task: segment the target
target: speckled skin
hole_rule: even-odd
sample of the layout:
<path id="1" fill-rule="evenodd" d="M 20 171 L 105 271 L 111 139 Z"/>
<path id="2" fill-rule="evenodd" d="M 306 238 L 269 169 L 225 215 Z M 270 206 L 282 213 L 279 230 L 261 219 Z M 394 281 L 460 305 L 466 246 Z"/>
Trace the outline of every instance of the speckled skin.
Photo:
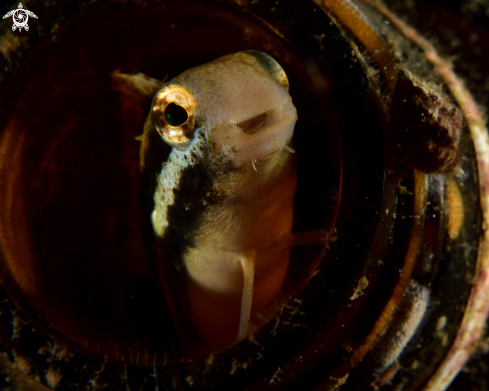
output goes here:
<path id="1" fill-rule="evenodd" d="M 173 149 L 157 177 L 152 222 L 156 234 L 161 240 L 164 251 L 174 264 L 184 266 L 189 280 L 189 299 L 197 329 L 219 329 L 219 317 L 233 318 L 241 300 L 241 323 L 238 340 L 245 336 L 251 309 L 260 309 L 269 305 L 280 293 L 287 271 L 290 248 L 276 244 L 292 231 L 293 199 L 296 187 L 295 156 L 290 145 L 297 116 L 288 91 L 288 83 L 282 69 L 269 56 L 259 52 L 239 52 L 186 71 L 161 87 L 153 101 L 152 112 L 147 119 L 142 147 L 142 156 L 148 149 L 148 134 L 154 128 Z M 185 108 L 189 115 L 188 121 L 179 128 L 170 126 L 163 120 L 166 104 L 174 102 Z M 268 114 L 264 122 L 258 117 L 258 125 L 242 124 L 264 113 Z M 235 326 L 235 320 L 222 321 L 224 334 Z M 208 295 L 203 304 L 199 302 Z"/>

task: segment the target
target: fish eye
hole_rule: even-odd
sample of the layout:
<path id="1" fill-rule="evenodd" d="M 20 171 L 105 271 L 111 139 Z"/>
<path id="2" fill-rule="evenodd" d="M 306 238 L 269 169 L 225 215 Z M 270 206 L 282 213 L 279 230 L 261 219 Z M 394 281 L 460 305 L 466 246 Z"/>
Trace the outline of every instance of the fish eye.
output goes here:
<path id="1" fill-rule="evenodd" d="M 164 116 L 167 123 L 171 126 L 176 127 L 180 126 L 184 124 L 188 121 L 189 117 L 188 113 L 183 107 L 172 102 L 167 105 L 164 112 Z"/>

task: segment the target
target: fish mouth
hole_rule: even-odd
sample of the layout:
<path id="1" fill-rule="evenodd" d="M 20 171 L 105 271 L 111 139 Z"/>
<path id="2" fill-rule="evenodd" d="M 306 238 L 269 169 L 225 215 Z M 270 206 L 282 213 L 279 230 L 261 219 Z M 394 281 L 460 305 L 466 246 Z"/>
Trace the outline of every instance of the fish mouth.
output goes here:
<path id="1" fill-rule="evenodd" d="M 281 128 L 286 133 L 294 131 L 288 125 L 293 124 L 297 118 L 297 112 L 290 98 L 283 102 L 241 117 L 238 119 L 232 119 L 228 122 L 214 127 L 209 133 L 209 137 L 212 142 L 222 145 L 232 145 L 239 146 L 250 145 L 261 140 L 265 142 L 268 136 L 281 138 L 279 135 Z"/>
<path id="2" fill-rule="evenodd" d="M 242 122 L 235 124 L 240 128 L 241 128 L 244 133 L 249 134 L 253 134 L 257 132 L 264 124 L 267 119 L 268 113 L 264 112 L 262 113 Z"/>
<path id="3" fill-rule="evenodd" d="M 230 121 L 234 124 L 244 133 L 250 135 L 261 133 L 268 132 L 284 123 L 291 121 L 296 117 L 296 109 L 289 98 L 287 101 L 260 111 L 251 114 L 237 121 Z"/>

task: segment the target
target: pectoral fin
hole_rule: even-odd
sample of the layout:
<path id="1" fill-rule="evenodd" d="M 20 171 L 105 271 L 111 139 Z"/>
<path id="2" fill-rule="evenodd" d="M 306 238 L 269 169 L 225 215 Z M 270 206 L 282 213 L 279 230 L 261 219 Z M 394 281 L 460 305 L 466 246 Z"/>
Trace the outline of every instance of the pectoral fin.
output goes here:
<path id="1" fill-rule="evenodd" d="M 242 266 L 243 272 L 243 280 L 244 280 L 242 296 L 239 329 L 237 339 L 239 341 L 243 340 L 247 336 L 250 318 L 253 296 L 253 289 L 255 266 L 255 260 L 256 252 L 254 251 L 249 253 L 240 255 L 239 260 Z"/>
<path id="2" fill-rule="evenodd" d="M 289 247 L 304 246 L 323 243 L 323 244 L 328 241 L 330 234 L 330 230 L 322 229 L 323 230 L 318 230 L 300 233 L 293 233 L 281 236 L 282 237 L 277 238 L 270 242 L 265 242 L 256 248 L 284 247 Z"/>
<path id="3" fill-rule="evenodd" d="M 244 281 L 243 286 L 239 327 L 237 341 L 240 341 L 247 337 L 253 300 L 253 290 L 255 266 L 256 250 L 239 255 L 238 259 L 242 267 Z M 281 247 L 288 247 L 301 246 L 319 243 L 323 243 L 327 241 L 330 234 L 330 230 L 317 230 L 304 233 L 289 234 L 279 238 L 273 242 L 264 244 L 264 247 L 276 246 Z"/>

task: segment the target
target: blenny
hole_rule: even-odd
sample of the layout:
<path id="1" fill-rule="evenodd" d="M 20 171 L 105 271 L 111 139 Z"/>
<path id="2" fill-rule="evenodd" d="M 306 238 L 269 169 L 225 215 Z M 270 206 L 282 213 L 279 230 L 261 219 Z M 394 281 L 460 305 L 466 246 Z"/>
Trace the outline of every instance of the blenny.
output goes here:
<path id="1" fill-rule="evenodd" d="M 197 331 L 207 343 L 215 347 L 247 337 L 250 314 L 271 305 L 281 293 L 289 262 L 290 245 L 282 245 L 291 232 L 293 217 L 293 200 L 297 185 L 295 152 L 291 146 L 297 113 L 288 92 L 289 84 L 284 70 L 270 55 L 257 51 L 246 51 L 224 56 L 209 63 L 188 70 L 159 87 L 154 97 L 141 140 L 140 168 L 145 172 L 148 155 L 155 155 L 152 140 L 156 132 L 172 148 L 157 177 L 154 192 L 154 207 L 151 218 L 154 230 L 165 256 L 165 262 L 169 260 L 186 274 L 186 291 L 192 321 Z"/>

